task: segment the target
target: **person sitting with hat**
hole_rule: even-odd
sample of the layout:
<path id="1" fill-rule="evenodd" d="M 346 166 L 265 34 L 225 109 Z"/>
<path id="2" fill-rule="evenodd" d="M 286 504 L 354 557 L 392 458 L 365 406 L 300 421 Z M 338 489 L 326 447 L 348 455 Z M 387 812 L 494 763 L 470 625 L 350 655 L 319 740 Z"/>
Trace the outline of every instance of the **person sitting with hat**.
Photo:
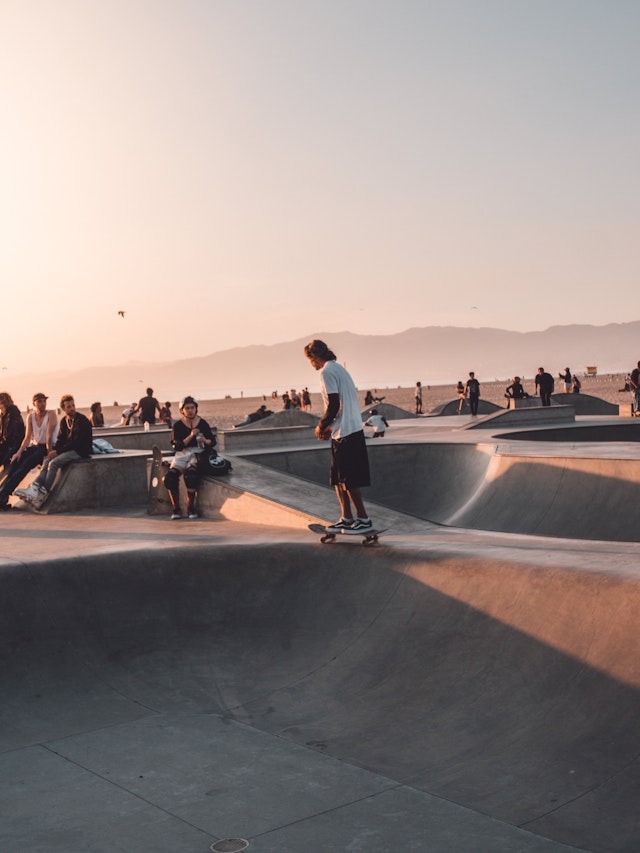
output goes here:
<path id="1" fill-rule="evenodd" d="M 55 410 L 46 410 L 47 396 L 41 392 L 37 392 L 33 397 L 34 411 L 28 416 L 25 436 L 20 446 L 11 457 L 6 478 L 0 488 L 0 511 L 10 510 L 9 498 L 28 472 L 42 463 L 46 455 L 53 447 L 57 436 L 58 426 Z"/>

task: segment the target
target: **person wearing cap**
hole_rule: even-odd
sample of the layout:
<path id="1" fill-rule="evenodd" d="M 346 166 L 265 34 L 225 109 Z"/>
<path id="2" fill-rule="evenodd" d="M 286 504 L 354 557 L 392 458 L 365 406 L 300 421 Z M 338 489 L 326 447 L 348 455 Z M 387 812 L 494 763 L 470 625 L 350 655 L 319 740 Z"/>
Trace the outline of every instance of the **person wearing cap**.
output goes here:
<path id="1" fill-rule="evenodd" d="M 30 503 L 37 509 L 46 501 L 53 487 L 58 471 L 70 463 L 91 457 L 93 435 L 91 423 L 87 417 L 76 410 L 75 401 L 71 394 L 61 396 L 60 407 L 64 414 L 59 423 L 59 431 L 53 447 L 44 458 L 41 471 L 35 480 L 25 489 L 16 489 L 15 494 Z"/>
<path id="2" fill-rule="evenodd" d="M 25 434 L 25 426 L 21 413 L 8 392 L 4 391 L 0 393 L 0 466 L 4 466 L 4 473 L 6 474 L 11 458 L 21 444 Z"/>
<path id="3" fill-rule="evenodd" d="M 189 519 L 198 519 L 197 504 L 197 496 L 200 480 L 200 473 L 198 469 L 199 456 L 215 445 L 216 440 L 208 423 L 198 415 L 198 402 L 193 396 L 185 396 L 178 406 L 182 417 L 173 424 L 171 442 L 176 452 L 163 482 L 169 494 L 172 507 L 171 520 L 179 520 L 182 516 L 180 505 L 180 477 L 183 476 L 187 492 L 187 514 Z"/>
<path id="4" fill-rule="evenodd" d="M 57 436 L 58 426 L 55 410 L 47 410 L 47 396 L 42 392 L 37 392 L 33 397 L 34 411 L 28 416 L 25 436 L 20 446 L 11 457 L 7 475 L 0 489 L 0 511 L 5 511 L 11 508 L 8 502 L 10 496 L 29 471 L 41 464 L 49 451 L 53 448 Z"/>

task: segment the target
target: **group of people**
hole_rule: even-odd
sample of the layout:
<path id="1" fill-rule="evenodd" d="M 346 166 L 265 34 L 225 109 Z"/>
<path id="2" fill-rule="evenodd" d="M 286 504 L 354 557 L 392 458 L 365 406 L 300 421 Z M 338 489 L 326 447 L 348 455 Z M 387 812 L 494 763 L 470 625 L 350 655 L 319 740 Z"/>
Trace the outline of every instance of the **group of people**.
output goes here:
<path id="1" fill-rule="evenodd" d="M 555 381 L 552 375 L 546 371 L 543 367 L 539 367 L 534 380 L 535 393 L 539 394 L 542 406 L 551 406 L 551 396 L 554 392 L 555 386 Z M 572 373 L 568 366 L 564 372 L 559 372 L 559 378 L 563 385 L 563 393 L 580 393 L 581 383 L 577 375 Z M 516 399 L 529 398 L 529 394 L 525 392 L 519 376 L 515 376 L 512 383 L 505 391 L 505 397 Z"/>
<path id="2" fill-rule="evenodd" d="M 299 393 L 294 389 L 292 389 L 288 392 L 284 392 L 281 397 L 284 410 L 297 409 L 310 412 L 312 408 L 312 402 L 309 390 L 306 386 Z"/>
<path id="3" fill-rule="evenodd" d="M 467 382 L 458 381 L 455 389 L 458 400 L 458 414 L 463 414 L 465 402 L 468 398 L 471 416 L 477 416 L 480 396 L 480 384 L 476 377 L 474 372 L 470 372 Z M 534 380 L 534 395 L 539 395 L 542 406 L 550 406 L 555 386 L 555 379 L 543 367 L 539 367 Z M 525 391 L 521 377 L 516 375 L 505 389 L 505 399 L 528 399 L 531 395 Z M 581 385 L 579 378 L 567 367 L 564 372 L 559 374 L 559 378 L 563 383 L 564 393 L 580 393 Z"/>
<path id="4" fill-rule="evenodd" d="M 465 402 L 468 398 L 470 411 L 472 416 L 477 416 L 480 396 L 480 384 L 472 370 L 465 384 L 460 380 L 458 381 L 455 389 L 458 400 L 458 414 L 463 414 Z"/>
<path id="5" fill-rule="evenodd" d="M 41 391 L 33 395 L 34 409 L 28 414 L 26 426 L 19 409 L 8 392 L 0 392 L 0 463 L 3 467 L 0 489 L 0 512 L 10 509 L 9 499 L 14 493 L 39 509 L 49 496 L 59 471 L 72 462 L 90 457 L 92 450 L 92 424 L 86 416 L 76 410 L 75 401 L 72 395 L 66 394 L 60 399 L 60 409 L 63 415 L 59 422 L 55 410 L 47 408 L 47 396 Z M 26 475 L 39 464 L 43 467 L 36 478 L 26 489 L 17 488 Z"/>
<path id="6" fill-rule="evenodd" d="M 166 424 L 170 429 L 172 426 L 172 419 L 171 404 L 168 400 L 162 406 L 154 395 L 153 388 L 146 388 L 146 394 L 137 402 L 133 402 L 123 410 L 121 417 L 121 426 L 129 426 L 135 424 L 154 426 L 156 422 L 156 412 L 160 422 Z"/>
<path id="7" fill-rule="evenodd" d="M 93 450 L 93 420 L 97 410 L 91 407 L 92 419 L 77 411 L 74 397 L 68 393 L 59 400 L 62 417 L 58 420 L 56 410 L 47 408 L 48 397 L 41 391 L 33 395 L 33 410 L 28 413 L 26 423 L 19 409 L 8 392 L 0 392 L 0 464 L 2 471 L 0 486 L 0 513 L 12 509 L 9 500 L 13 493 L 37 509 L 41 508 L 53 490 L 58 472 L 71 463 L 91 457 Z M 180 403 L 181 418 L 172 425 L 172 444 L 176 452 L 164 480 L 172 505 L 171 519 L 181 518 L 179 485 L 183 476 L 187 492 L 187 514 L 189 519 L 198 518 L 197 495 L 201 476 L 204 471 L 202 462 L 211 456 L 213 461 L 228 466 L 215 452 L 216 438 L 210 425 L 198 415 L 198 402 L 191 396 L 187 396 Z M 41 470 L 36 478 L 25 488 L 17 488 L 28 473 L 40 464 Z M 149 404 L 145 414 L 153 419 L 155 414 Z M 152 390 L 148 389 L 147 396 L 152 398 Z M 209 470 L 216 470 L 213 463 Z"/>

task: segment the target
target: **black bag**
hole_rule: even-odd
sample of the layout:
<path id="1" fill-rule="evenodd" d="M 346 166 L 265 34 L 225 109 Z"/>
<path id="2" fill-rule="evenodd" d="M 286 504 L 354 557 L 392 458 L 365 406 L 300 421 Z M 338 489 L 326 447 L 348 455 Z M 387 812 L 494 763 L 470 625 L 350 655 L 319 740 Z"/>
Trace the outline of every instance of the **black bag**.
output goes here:
<path id="1" fill-rule="evenodd" d="M 198 463 L 197 465 L 198 473 L 204 476 L 220 476 L 227 475 L 232 468 L 231 463 L 219 455 L 214 445 L 209 448 L 198 455 Z"/>

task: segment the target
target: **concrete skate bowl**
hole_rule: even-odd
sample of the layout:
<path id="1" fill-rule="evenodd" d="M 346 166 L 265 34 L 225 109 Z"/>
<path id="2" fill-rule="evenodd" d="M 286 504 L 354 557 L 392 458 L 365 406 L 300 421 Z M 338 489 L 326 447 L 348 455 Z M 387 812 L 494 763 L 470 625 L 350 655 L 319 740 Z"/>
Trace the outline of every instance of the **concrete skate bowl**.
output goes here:
<path id="1" fill-rule="evenodd" d="M 482 530 L 593 540 L 640 542 L 640 526 L 636 523 L 637 507 L 640 501 L 640 459 L 623 459 L 564 456 L 560 453 L 531 456 L 491 444 L 426 443 L 396 444 L 390 443 L 368 447 L 372 484 L 366 491 L 367 500 L 442 525 Z M 328 466 L 327 455 L 312 449 L 252 455 L 254 461 L 326 487 Z"/>
<path id="2" fill-rule="evenodd" d="M 2 570 L 2 710 L 3 848 L 18 851 L 120 850 L 198 853 L 232 826 L 258 851 L 462 851 L 466 853 L 557 850 L 638 851 L 640 844 L 637 804 L 640 796 L 640 652 L 637 627 L 640 593 L 634 578 L 563 571 L 550 565 L 450 551 L 307 544 L 306 540 L 259 548 L 238 544 L 114 554 Z M 329 784 L 328 768 L 350 776 L 349 788 Z M 350 779 L 356 773 L 378 787 L 364 794 Z M 394 825 L 394 843 L 383 836 L 385 825 Z"/>

